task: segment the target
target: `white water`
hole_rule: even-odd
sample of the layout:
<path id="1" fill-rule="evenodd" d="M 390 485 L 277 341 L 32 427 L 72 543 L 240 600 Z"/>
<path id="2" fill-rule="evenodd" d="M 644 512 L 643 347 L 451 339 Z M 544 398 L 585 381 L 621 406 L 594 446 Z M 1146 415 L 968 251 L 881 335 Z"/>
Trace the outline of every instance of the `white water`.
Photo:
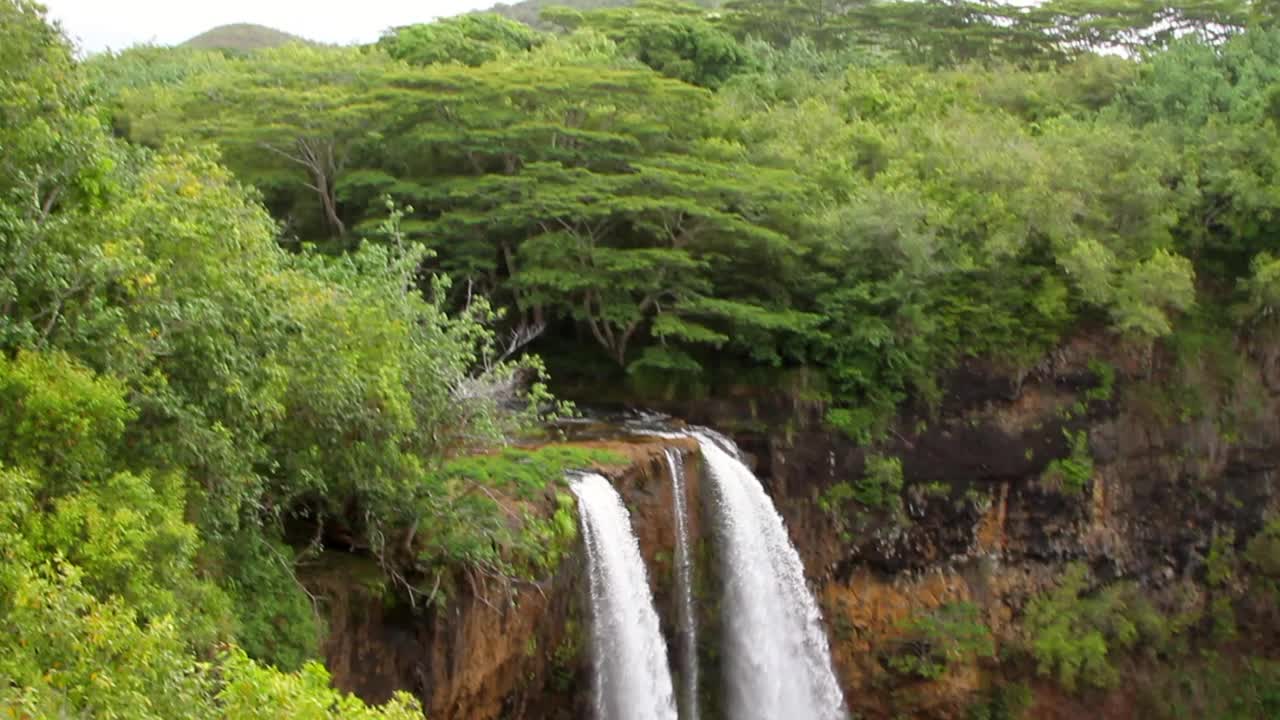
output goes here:
<path id="1" fill-rule="evenodd" d="M 666 448 L 665 453 L 672 478 L 673 505 L 675 512 L 676 546 L 675 550 L 676 590 L 679 597 L 680 653 L 681 690 L 680 715 L 683 720 L 699 720 L 698 697 L 697 625 L 693 602 L 691 550 L 689 546 L 688 514 L 683 459 L 679 451 L 674 448 Z"/>
<path id="2" fill-rule="evenodd" d="M 572 490 L 578 499 L 583 538 L 588 558 L 591 607 L 596 720 L 677 720 L 673 688 L 666 651 L 638 543 L 633 533 L 629 514 L 617 492 L 605 478 L 597 474 L 585 474 L 572 483 Z"/>
<path id="3" fill-rule="evenodd" d="M 755 475 L 732 453 L 733 443 L 706 431 L 697 431 L 696 436 L 720 507 L 716 512 L 722 560 L 725 602 L 723 611 L 729 717 L 738 720 L 843 720 L 846 716 L 843 697 L 832 668 L 829 649 L 818 607 L 806 584 L 802 563 L 774 506 Z"/>

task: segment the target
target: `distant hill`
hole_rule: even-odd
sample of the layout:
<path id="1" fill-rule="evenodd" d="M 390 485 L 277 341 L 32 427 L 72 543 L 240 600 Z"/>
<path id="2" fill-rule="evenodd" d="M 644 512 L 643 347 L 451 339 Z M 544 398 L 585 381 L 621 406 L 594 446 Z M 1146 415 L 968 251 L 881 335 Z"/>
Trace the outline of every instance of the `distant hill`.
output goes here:
<path id="1" fill-rule="evenodd" d="M 488 11 L 497 13 L 538 28 L 547 29 L 546 25 L 539 20 L 542 9 L 551 6 L 562 6 L 582 10 L 628 6 L 634 4 L 634 0 L 524 0 L 513 4 L 499 3 Z M 713 7 L 721 5 L 721 0 L 689 0 L 692 4 Z"/>
<path id="2" fill-rule="evenodd" d="M 256 24 L 240 23 L 217 27 L 200 34 L 182 43 L 182 47 L 213 50 L 229 50 L 247 52 L 262 49 L 276 47 L 291 43 L 311 43 L 308 40 L 276 29 Z"/>

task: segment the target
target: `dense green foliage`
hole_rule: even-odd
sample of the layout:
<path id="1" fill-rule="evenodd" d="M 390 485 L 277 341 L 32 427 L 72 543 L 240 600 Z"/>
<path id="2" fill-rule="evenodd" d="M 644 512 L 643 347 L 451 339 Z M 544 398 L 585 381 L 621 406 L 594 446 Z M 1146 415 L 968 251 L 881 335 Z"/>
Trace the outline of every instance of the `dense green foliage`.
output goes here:
<path id="1" fill-rule="evenodd" d="M 1038 674 L 1052 677 L 1065 688 L 1074 689 L 1081 685 L 1095 688 L 1111 686 L 1120 679 L 1112 659 L 1142 642 L 1153 651 L 1175 631 L 1166 619 L 1145 600 L 1134 586 L 1126 584 L 1111 585 L 1096 594 L 1088 595 L 1088 568 L 1081 564 L 1074 564 L 1067 569 L 1058 587 L 1031 600 L 1026 609 L 1025 625 L 1032 654 L 1036 661 Z"/>
<path id="2" fill-rule="evenodd" d="M 1107 327 L 1123 341 L 1148 351 L 1197 308 L 1220 307 L 1243 329 L 1275 317 L 1277 264 L 1268 243 L 1275 126 L 1271 115 L 1277 34 L 1249 23 L 1262 10 L 1228 3 L 1148 6 L 1046 4 L 1033 11 L 990 4 L 737 2 L 715 12 L 669 0 L 648 0 L 626 8 L 548 8 L 542 14 L 560 33 L 542 34 L 498 16 L 481 14 L 395 30 L 375 46 L 358 50 L 288 48 L 230 60 L 130 51 L 97 65 L 116 126 L 138 141 L 159 147 L 178 138 L 213 140 L 240 177 L 258 187 L 291 238 L 343 250 L 381 221 L 385 194 L 410 207 L 403 231 L 437 250 L 426 266 L 453 279 L 447 307 L 461 309 L 481 296 L 502 312 L 503 354 L 540 349 L 568 372 L 685 386 L 729 382 L 743 367 L 820 368 L 833 423 L 865 442 L 883 435 L 886 420 L 906 402 L 924 410 L 938 402 L 940 375 L 971 356 L 1024 368 L 1080 326 Z M 1141 60 L 1093 53 L 1115 47 L 1141 48 Z M 582 361 L 591 344 L 605 365 Z M 905 42 L 903 27 L 928 29 Z"/>
<path id="3" fill-rule="evenodd" d="M 1034 672 L 1087 699 L 1095 691 L 1123 684 L 1136 696 L 1143 717 L 1168 718 L 1202 717 L 1239 718 L 1272 717 L 1280 708 L 1280 666 L 1271 654 L 1270 635 L 1276 619 L 1280 524 L 1272 520 L 1245 542 L 1237 542 L 1233 531 L 1218 532 L 1210 542 L 1197 581 L 1184 580 L 1180 587 L 1155 592 L 1128 582 L 1103 582 L 1081 563 L 1070 564 L 1056 585 L 1030 599 L 1020 620 L 1023 638 L 1001 652 L 1007 668 L 1022 668 L 1023 679 Z M 1003 688 L 988 703 L 974 709 L 976 717 L 1020 717 L 1001 711 Z M 1160 608 L 1151 602 L 1151 597 L 1162 597 Z M 1017 682 L 1002 687 L 1019 688 Z"/>
<path id="4" fill-rule="evenodd" d="M 527 427 L 544 401 L 538 361 L 500 359 L 490 327 L 496 313 L 480 299 L 456 314 L 446 311 L 449 281 L 420 273 L 429 251 L 404 237 L 400 210 L 384 205 L 377 243 L 352 242 L 343 256 L 288 252 L 277 242 L 278 228 L 252 191 L 234 180 L 209 151 L 171 147 L 151 151 L 111 137 L 89 84 L 91 75 L 73 61 L 66 41 L 33 3 L 0 1 L 0 370 L 0 713 L 26 717 L 420 717 L 416 702 L 401 697 L 380 711 L 334 693 L 322 668 L 303 664 L 317 652 L 320 629 L 314 606 L 294 575 L 294 562 L 314 548 L 287 535 L 304 531 L 318 547 L 332 534 L 374 557 L 407 584 L 446 561 L 451 572 L 506 569 L 534 577 L 550 572 L 574 530 L 571 502 L 551 494 L 549 520 L 531 511 L 524 523 L 510 521 L 506 506 L 469 502 L 455 458 L 491 448 Z M 175 83 L 223 64 L 188 50 L 172 56 L 193 61 L 189 73 L 162 51 L 144 48 L 114 90 L 122 95 L 155 82 Z M 528 456 L 542 463 L 540 475 L 471 478 L 495 499 L 513 483 L 555 485 L 564 468 L 594 457 L 545 451 Z M 485 547 L 488 566 L 461 549 Z"/>
<path id="5" fill-rule="evenodd" d="M 835 513 L 840 512 L 845 504 L 852 501 L 866 508 L 874 510 L 887 510 L 895 512 L 900 510 L 903 481 L 902 463 L 898 458 L 872 455 L 866 459 L 863 477 L 855 481 L 836 483 L 826 490 L 819 500 L 820 507 L 826 512 Z"/>
<path id="6" fill-rule="evenodd" d="M 526 505 L 557 484 L 568 470 L 622 463 L 623 459 L 611 453 L 551 444 L 534 450 L 508 448 L 496 453 L 470 455 L 449 460 L 431 473 L 430 483 L 448 490 L 425 503 L 418 513 L 439 515 L 441 522 L 430 526 L 437 529 L 418 548 L 422 562 L 435 566 L 435 572 L 447 572 L 451 567 L 472 566 L 496 574 L 541 576 L 554 570 L 578 535 L 573 499 L 563 491 L 555 494 L 555 510 L 549 519 L 540 516 L 544 513 L 530 511 Z M 512 518 L 520 520 L 513 529 Z M 440 504 L 451 500 L 443 509 Z"/>
<path id="7" fill-rule="evenodd" d="M 986 693 L 987 697 L 969 707 L 965 716 L 967 720 L 1023 720 L 1034 703 L 1034 694 L 1028 685 L 1021 683 L 1012 683 L 993 687 Z"/>
<path id="8" fill-rule="evenodd" d="M 1147 703 L 1151 717 L 1172 720 L 1191 717 L 1219 718 L 1223 720 L 1246 720 L 1275 717 L 1280 713 L 1280 663 L 1260 658 L 1239 659 L 1206 652 L 1203 657 L 1198 658 L 1172 671 L 1149 691 Z"/>
<path id="9" fill-rule="evenodd" d="M 625 7 L 635 4 L 635 0 L 520 0 L 510 3 L 499 2 L 492 7 L 491 11 L 540 29 L 549 30 L 554 28 L 555 24 L 543 18 L 546 12 L 564 8 L 575 10 L 592 10 Z M 695 4 L 706 7 L 715 7 L 721 4 L 720 0 L 697 0 Z"/>
<path id="10" fill-rule="evenodd" d="M 421 24 L 397 28 L 385 35 L 378 45 L 392 57 L 416 65 L 429 65 L 439 63 L 457 63 L 476 66 L 515 54 L 529 51 L 541 42 L 541 35 L 522 24 L 494 14 L 471 14 L 427 24 Z"/>
<path id="11" fill-rule="evenodd" d="M 661 74 L 704 87 L 717 88 L 733 76 L 751 68 L 753 64 L 750 51 L 738 43 L 728 31 L 717 26 L 705 12 L 694 6 L 670 0 L 641 0 L 634 7 L 590 10 L 585 12 L 553 7 L 543 12 L 542 17 L 565 30 L 598 32 L 617 44 L 621 52 L 638 60 Z"/>

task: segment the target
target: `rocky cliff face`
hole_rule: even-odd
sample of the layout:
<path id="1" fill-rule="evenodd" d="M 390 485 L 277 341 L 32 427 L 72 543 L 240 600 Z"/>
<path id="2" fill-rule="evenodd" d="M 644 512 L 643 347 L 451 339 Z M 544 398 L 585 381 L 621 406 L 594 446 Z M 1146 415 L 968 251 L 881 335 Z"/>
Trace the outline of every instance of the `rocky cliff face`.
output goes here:
<path id="1" fill-rule="evenodd" d="M 754 389 L 664 408 L 675 415 L 728 431 L 754 459 L 763 481 L 781 509 L 822 603 L 835 659 L 851 709 L 859 718 L 959 718 L 1003 670 L 995 661 L 963 663 L 931 681 L 892 671 L 886 659 L 902 643 L 904 621 L 953 602 L 972 603 L 1000 646 L 1020 642 L 1019 620 L 1029 598 L 1055 585 L 1070 562 L 1086 562 L 1099 582 L 1128 578 L 1157 600 L 1193 608 L 1207 602 L 1201 587 L 1213 538 L 1229 532 L 1240 545 L 1280 506 L 1280 351 L 1246 347 L 1247 360 L 1230 379 L 1163 367 L 1161 358 L 1120 352 L 1096 337 L 1067 345 L 1031 372 L 1016 374 L 978 365 L 956 370 L 941 408 L 898 417 L 886 441 L 868 450 L 823 426 L 824 406 Z M 404 688 L 422 697 L 433 719 L 585 718 L 589 692 L 581 558 L 567 561 L 556 578 L 505 597 L 471 585 L 440 607 L 412 609 L 397 593 L 363 586 L 349 569 L 320 574 L 311 581 L 332 612 L 326 655 L 339 686 L 376 701 Z M 671 482 L 661 448 L 669 442 L 632 437 L 628 442 L 597 443 L 626 454 L 631 464 L 607 469 L 629 505 L 666 633 L 674 632 L 671 564 L 674 536 Z M 1034 718 L 1133 717 L 1136 711 L 1129 687 L 1083 700 L 1036 680 Z M 901 507 L 881 508 L 831 500 L 833 488 L 860 482 L 871 453 L 901 460 Z M 715 615 L 714 543 L 704 543 L 705 510 L 693 513 L 703 617 L 704 695 L 714 713 Z M 701 508 L 695 444 L 687 443 L 689 508 Z M 1054 463 L 1073 458 L 1086 468 L 1065 479 Z"/>
<path id="2" fill-rule="evenodd" d="M 1228 389 L 1192 385 L 1206 379 L 1152 370 L 1150 357 L 1119 355 L 1102 340 L 1080 340 L 1021 377 L 979 366 L 960 369 L 950 380 L 948 397 L 937 414 L 900 418 L 876 452 L 902 460 L 904 487 L 902 512 L 874 511 L 851 503 L 823 510 L 821 499 L 835 486 L 860 480 L 869 451 L 823 428 L 821 405 L 774 398 L 706 403 L 678 408 L 696 422 L 740 428 L 735 439 L 756 456 L 758 471 L 781 509 L 823 602 L 835 657 L 852 711 L 863 717 L 959 717 L 990 678 L 976 665 L 959 668 L 927 683 L 890 672 L 884 663 L 908 618 L 952 602 L 977 604 L 998 645 L 1017 640 L 1016 620 L 1029 597 L 1055 584 L 1068 561 L 1085 561 L 1100 580 L 1132 579 L 1154 597 L 1178 594 L 1180 603 L 1204 601 L 1179 592 L 1197 587 L 1215 534 L 1230 532 L 1239 544 L 1257 532 L 1280 503 L 1280 366 L 1275 351 L 1257 351 Z M 1052 473 L 1051 462 L 1071 456 L 1073 441 L 1086 455 L 1092 471 L 1076 493 Z M 1074 701 L 1045 686 L 1031 717 L 1079 717 Z M 1090 700 L 1090 716 L 1130 718 L 1134 709 L 1120 698 Z M 1113 382 L 1095 361 L 1100 357 L 1116 370 Z"/>

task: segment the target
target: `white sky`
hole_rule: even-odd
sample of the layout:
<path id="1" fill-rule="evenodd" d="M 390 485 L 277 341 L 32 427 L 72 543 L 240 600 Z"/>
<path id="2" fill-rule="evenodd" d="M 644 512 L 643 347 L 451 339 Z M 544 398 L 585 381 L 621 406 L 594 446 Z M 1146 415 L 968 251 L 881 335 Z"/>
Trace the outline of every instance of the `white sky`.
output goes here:
<path id="1" fill-rule="evenodd" d="M 495 0 L 351 0 L 319 2 L 315 0 L 42 0 L 52 18 L 60 21 L 66 31 L 85 53 L 109 49 L 122 49 L 137 43 L 175 44 L 219 25 L 244 22 L 265 25 L 313 40 L 328 43 L 370 42 L 389 27 L 419 22 L 492 6 Z"/>

